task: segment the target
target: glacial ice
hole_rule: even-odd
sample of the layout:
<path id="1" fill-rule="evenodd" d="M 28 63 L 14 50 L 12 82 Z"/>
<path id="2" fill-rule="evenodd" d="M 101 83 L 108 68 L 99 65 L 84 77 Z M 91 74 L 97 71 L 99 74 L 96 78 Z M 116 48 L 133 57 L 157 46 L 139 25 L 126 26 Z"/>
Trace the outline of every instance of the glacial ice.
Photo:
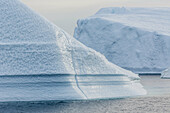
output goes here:
<path id="1" fill-rule="evenodd" d="M 102 55 L 94 50 L 87 47 L 68 34 L 64 31 L 41 16 L 29 8 L 18 0 L 0 0 L 0 69 L 0 101 L 25 101 L 48 100 L 64 100 L 87 99 L 115 98 L 122 97 L 130 96 L 143 95 L 147 93 L 143 88 L 139 81 L 139 76 L 129 71 L 119 67 L 111 63 Z"/>
<path id="2" fill-rule="evenodd" d="M 90 17 L 83 19 L 78 20 L 74 35 L 75 38 L 87 46 L 94 49 L 99 52 L 105 55 L 106 58 L 111 62 L 119 66 L 132 71 L 136 73 L 160 73 L 166 68 L 170 67 L 170 30 L 169 32 L 170 26 L 170 8 L 127 8 L 123 7 L 121 8 L 117 7 L 104 8 L 100 10 L 94 15 Z"/>

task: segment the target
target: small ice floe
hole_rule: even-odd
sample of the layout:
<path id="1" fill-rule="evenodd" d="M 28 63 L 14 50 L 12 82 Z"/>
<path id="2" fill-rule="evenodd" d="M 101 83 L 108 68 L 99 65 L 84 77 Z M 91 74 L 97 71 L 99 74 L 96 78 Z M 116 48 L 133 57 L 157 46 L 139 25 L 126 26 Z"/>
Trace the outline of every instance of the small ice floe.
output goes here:
<path id="1" fill-rule="evenodd" d="M 169 68 L 165 70 L 161 73 L 161 78 L 166 78 L 170 79 L 170 68 Z"/>

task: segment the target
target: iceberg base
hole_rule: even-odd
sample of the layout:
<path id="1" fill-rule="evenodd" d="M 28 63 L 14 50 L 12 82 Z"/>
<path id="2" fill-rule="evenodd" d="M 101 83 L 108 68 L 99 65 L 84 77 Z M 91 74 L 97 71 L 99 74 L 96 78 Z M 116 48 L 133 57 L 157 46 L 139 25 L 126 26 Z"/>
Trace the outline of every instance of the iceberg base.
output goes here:
<path id="1" fill-rule="evenodd" d="M 13 101 L 33 101 L 54 100 L 73 100 L 100 99 L 115 98 L 119 98 L 135 96 L 140 95 L 145 95 L 146 93 L 142 86 L 139 82 L 139 80 L 132 80 L 127 77 L 128 76 L 123 75 L 119 75 L 113 74 L 115 75 L 31 75 L 25 76 L 27 75 L 21 76 L 23 75 L 9 76 L 1 76 L 0 79 L 0 102 Z"/>

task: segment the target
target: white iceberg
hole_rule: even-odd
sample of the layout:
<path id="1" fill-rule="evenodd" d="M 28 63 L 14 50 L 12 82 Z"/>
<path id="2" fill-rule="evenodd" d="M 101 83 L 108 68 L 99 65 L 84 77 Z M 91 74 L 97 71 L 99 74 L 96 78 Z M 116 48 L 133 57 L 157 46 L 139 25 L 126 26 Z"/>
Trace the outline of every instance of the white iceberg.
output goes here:
<path id="1" fill-rule="evenodd" d="M 84 19 L 80 19 L 77 23 L 77 27 L 75 30 L 74 37 L 81 42 L 87 46 L 94 49 L 99 52 L 105 55 L 106 58 L 111 62 L 119 66 L 137 73 L 160 73 L 166 68 L 170 67 L 170 29 L 170 8 L 120 8 L 104 8 L 100 10 L 94 15 L 90 17 Z"/>
<path id="2" fill-rule="evenodd" d="M 138 79 L 139 79 L 138 75 L 126 70 L 119 67 L 109 62 L 104 56 L 97 52 L 85 46 L 74 38 L 69 35 L 64 31 L 53 24 L 30 9 L 18 0 L 0 0 L 0 61 L 0 101 L 25 101 L 48 100 L 66 100 L 85 99 L 108 98 L 114 98 L 130 96 L 143 95 L 147 93 L 143 88 Z M 82 75 L 87 74 L 89 75 Z"/>
<path id="3" fill-rule="evenodd" d="M 161 78 L 166 78 L 170 79 L 170 68 L 169 68 L 165 70 L 161 73 Z"/>

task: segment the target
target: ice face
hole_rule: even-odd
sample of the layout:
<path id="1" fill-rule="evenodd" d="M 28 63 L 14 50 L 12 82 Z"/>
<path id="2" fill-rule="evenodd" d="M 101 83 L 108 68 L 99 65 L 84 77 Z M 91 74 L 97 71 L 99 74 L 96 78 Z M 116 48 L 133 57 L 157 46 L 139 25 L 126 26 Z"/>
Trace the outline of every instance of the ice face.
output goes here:
<path id="1" fill-rule="evenodd" d="M 87 46 L 92 48 L 101 53 L 104 54 L 107 59 L 111 62 L 121 67 L 128 69 L 137 73 L 145 73 L 149 72 L 150 73 L 154 72 L 159 73 L 170 66 L 170 31 L 169 33 L 170 25 L 170 8 L 103 8 L 96 14 L 92 16 L 85 19 L 82 19 L 77 22 L 77 27 L 75 30 L 74 37 L 81 42 Z"/>
<path id="2" fill-rule="evenodd" d="M 56 100 L 60 101 L 71 100 L 101 99 L 114 98 L 121 98 L 135 96 L 142 95 L 146 94 L 146 92 L 138 81 L 129 79 L 128 76 L 122 75 L 115 75 L 117 74 L 111 75 L 112 74 L 104 75 L 65 75 L 61 74 L 63 75 L 43 75 L 16 76 L 18 75 L 12 76 L 0 76 L 0 102 L 19 101 L 33 101 Z"/>

